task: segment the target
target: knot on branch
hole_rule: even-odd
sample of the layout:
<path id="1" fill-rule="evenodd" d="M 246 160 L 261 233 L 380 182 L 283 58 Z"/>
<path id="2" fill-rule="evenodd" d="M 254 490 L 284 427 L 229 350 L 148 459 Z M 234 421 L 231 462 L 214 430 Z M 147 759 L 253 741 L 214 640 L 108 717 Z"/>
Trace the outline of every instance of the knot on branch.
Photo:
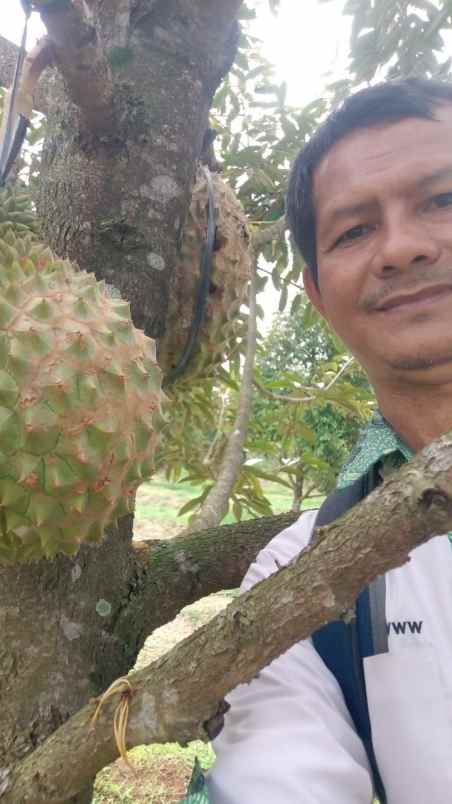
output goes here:
<path id="1" fill-rule="evenodd" d="M 203 726 L 210 740 L 215 739 L 219 734 L 223 728 L 224 724 L 224 716 L 229 710 L 231 706 L 224 698 L 218 705 L 216 712 L 213 716 L 203 723 Z"/>
<path id="2" fill-rule="evenodd" d="M 419 503 L 421 508 L 425 514 L 447 514 L 452 508 L 452 499 L 445 491 L 437 487 L 428 488 L 423 491 L 419 499 Z"/>

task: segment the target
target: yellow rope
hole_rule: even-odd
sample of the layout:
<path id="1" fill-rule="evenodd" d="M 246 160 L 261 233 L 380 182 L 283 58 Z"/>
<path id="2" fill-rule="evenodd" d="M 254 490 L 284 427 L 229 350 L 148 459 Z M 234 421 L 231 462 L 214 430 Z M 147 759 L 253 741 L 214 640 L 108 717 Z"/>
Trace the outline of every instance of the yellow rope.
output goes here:
<path id="1" fill-rule="evenodd" d="M 99 717 L 102 706 L 113 696 L 120 693 L 121 698 L 115 711 L 113 723 L 114 737 L 119 754 L 123 760 L 131 770 L 135 770 L 127 757 L 126 735 L 129 713 L 129 707 L 130 699 L 133 694 L 133 689 L 128 679 L 124 677 L 114 681 L 98 700 L 98 703 L 90 724 L 93 729 Z"/>

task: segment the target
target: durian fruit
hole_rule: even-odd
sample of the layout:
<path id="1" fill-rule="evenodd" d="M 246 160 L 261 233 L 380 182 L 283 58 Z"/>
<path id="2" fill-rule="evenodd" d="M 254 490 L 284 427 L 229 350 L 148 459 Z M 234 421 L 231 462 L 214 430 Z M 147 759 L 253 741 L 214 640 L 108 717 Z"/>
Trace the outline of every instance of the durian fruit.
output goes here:
<path id="1" fill-rule="evenodd" d="M 22 234 L 31 233 L 36 234 L 37 230 L 37 218 L 32 208 L 30 193 L 24 188 L 17 188 L 8 186 L 0 189 L 0 238 L 3 238 L 7 232 L 12 230 L 17 234 Z"/>
<path id="2" fill-rule="evenodd" d="M 154 342 L 133 326 L 128 302 L 110 297 L 104 283 L 68 262 L 56 259 L 50 250 L 30 236 L 18 237 L 10 230 L 0 241 L 0 562 L 16 562 L 54 557 L 59 551 L 73 555 L 83 542 L 100 542 L 106 526 L 131 511 L 137 486 L 152 473 L 161 398 L 161 372 L 156 362 Z"/>
<path id="3" fill-rule="evenodd" d="M 220 364 L 230 352 L 236 342 L 238 330 L 243 330 L 243 323 L 239 316 L 240 308 L 247 300 L 247 292 L 251 271 L 250 239 L 245 212 L 232 190 L 218 174 L 211 174 L 216 214 L 216 232 L 211 279 L 204 319 L 195 348 L 183 376 L 191 380 L 208 376 L 216 365 Z M 203 247 L 207 239 L 208 203 L 207 179 L 203 171 L 199 170 L 193 191 L 187 220 L 184 228 L 179 262 L 175 268 L 169 294 L 169 306 L 165 334 L 158 344 L 158 359 L 165 376 L 175 368 L 187 342 L 192 324 L 200 275 L 200 263 Z"/>

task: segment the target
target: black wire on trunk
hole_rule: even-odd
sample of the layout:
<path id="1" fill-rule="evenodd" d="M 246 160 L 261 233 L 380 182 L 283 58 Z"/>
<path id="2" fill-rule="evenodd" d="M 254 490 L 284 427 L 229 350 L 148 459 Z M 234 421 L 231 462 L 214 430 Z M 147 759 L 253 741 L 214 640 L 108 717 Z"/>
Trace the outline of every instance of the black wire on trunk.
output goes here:
<path id="1" fill-rule="evenodd" d="M 209 168 L 203 167 L 207 182 L 208 196 L 208 213 L 207 236 L 200 261 L 200 279 L 194 307 L 194 313 L 188 337 L 183 351 L 176 365 L 168 374 L 164 381 L 164 386 L 168 386 L 184 373 L 193 354 L 204 318 L 211 278 L 216 226 L 213 184 Z"/>
<path id="2" fill-rule="evenodd" d="M 20 83 L 20 79 L 26 54 L 26 45 L 28 22 L 31 11 L 31 3 L 26 0 L 21 0 L 25 15 L 24 27 L 15 69 L 11 91 L 9 106 L 4 112 L 7 116 L 4 128 L 4 135 L 0 147 L 0 187 L 4 186 L 16 158 L 21 150 L 29 123 L 28 119 L 22 114 L 15 115 L 15 104 Z"/>

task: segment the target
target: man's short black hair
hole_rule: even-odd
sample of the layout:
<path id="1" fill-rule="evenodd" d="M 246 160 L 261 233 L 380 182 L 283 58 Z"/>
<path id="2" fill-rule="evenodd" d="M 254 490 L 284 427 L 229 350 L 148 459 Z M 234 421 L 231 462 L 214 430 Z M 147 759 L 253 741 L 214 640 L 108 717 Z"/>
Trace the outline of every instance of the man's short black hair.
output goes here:
<path id="1" fill-rule="evenodd" d="M 452 84 L 434 80 L 410 78 L 410 79 L 388 81 L 360 91 L 350 96 L 338 109 L 333 112 L 301 151 L 292 166 L 287 199 L 287 218 L 294 239 L 318 287 L 318 269 L 316 255 L 316 219 L 313 198 L 313 179 L 314 171 L 333 146 L 347 135 L 357 130 L 371 127 L 380 124 L 395 122 L 411 117 L 435 120 L 435 107 L 444 102 L 452 102 Z"/>

